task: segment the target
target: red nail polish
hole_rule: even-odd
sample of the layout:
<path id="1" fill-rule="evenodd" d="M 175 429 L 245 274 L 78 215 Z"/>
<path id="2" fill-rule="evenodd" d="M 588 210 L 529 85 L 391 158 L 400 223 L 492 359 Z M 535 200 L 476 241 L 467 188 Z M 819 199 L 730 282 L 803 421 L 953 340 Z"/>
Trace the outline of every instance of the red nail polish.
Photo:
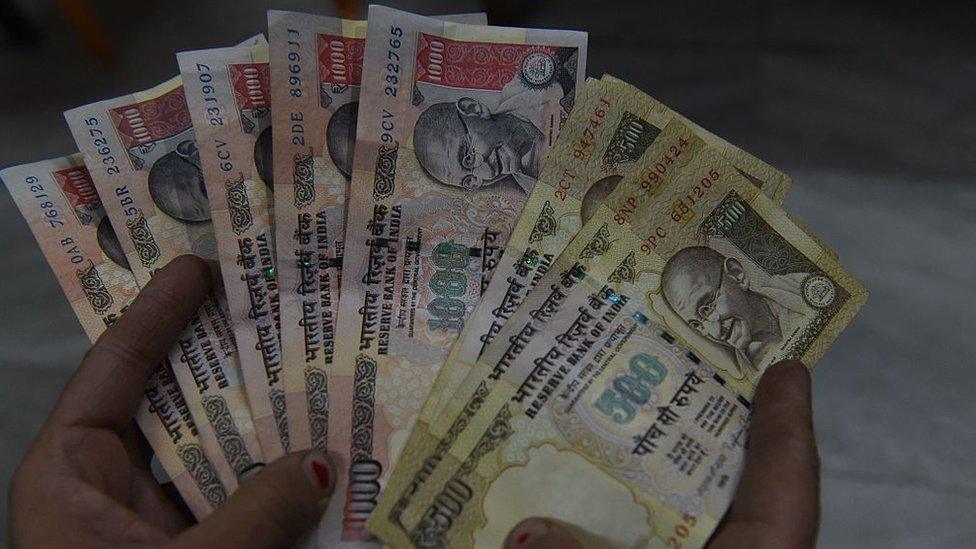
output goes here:
<path id="1" fill-rule="evenodd" d="M 526 543 L 532 536 L 530 532 L 524 532 L 517 537 L 516 541 L 518 545 L 522 545 Z"/>
<path id="2" fill-rule="evenodd" d="M 321 461 L 313 460 L 311 464 L 312 469 L 316 477 L 316 479 L 320 489 L 325 490 L 329 488 L 331 479 L 331 474 L 327 465 Z"/>

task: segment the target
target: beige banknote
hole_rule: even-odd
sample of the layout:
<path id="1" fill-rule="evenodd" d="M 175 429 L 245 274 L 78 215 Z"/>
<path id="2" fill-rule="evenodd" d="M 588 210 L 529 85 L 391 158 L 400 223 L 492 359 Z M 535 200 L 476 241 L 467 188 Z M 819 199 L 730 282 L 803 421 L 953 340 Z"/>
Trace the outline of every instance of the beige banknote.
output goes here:
<path id="1" fill-rule="evenodd" d="M 520 328 L 500 353 L 489 348 L 482 357 L 497 384 L 473 394 L 462 417 L 466 426 L 400 515 L 400 529 L 390 529 L 391 535 L 416 537 L 442 536 L 455 524 L 478 527 L 459 515 L 469 501 L 479 502 L 483 493 L 465 492 L 473 486 L 462 477 L 481 464 L 501 459 L 490 449 L 498 443 L 490 434 L 508 428 L 498 423 L 506 408 L 515 407 L 531 418 L 569 398 L 571 403 L 589 403 L 609 417 L 628 417 L 636 402 L 628 400 L 625 388 L 584 393 L 588 385 L 576 383 L 570 372 L 585 361 L 611 320 L 592 311 L 594 289 L 612 303 L 638 307 L 633 316 L 637 322 L 657 324 L 666 335 L 662 337 L 692 350 L 691 362 L 708 365 L 714 381 L 749 399 L 762 370 L 782 358 L 797 358 L 812 367 L 866 299 L 867 292 L 822 248 L 719 154 L 680 122 L 674 119 L 642 157 L 632 175 L 623 180 L 563 252 L 510 321 Z M 657 434 L 647 427 L 634 442 L 652 444 Z M 673 530 L 653 528 L 656 536 Z"/>
<path id="2" fill-rule="evenodd" d="M 363 84 L 344 250 L 342 297 L 339 306 L 335 379 L 342 394 L 352 394 L 350 425 L 338 425 L 350 463 L 343 536 L 352 540 L 366 536 L 362 526 L 437 372 L 466 315 L 483 290 L 520 209 L 538 177 L 541 164 L 571 108 L 584 74 L 586 39 L 585 33 L 487 27 L 449 23 L 372 5 L 364 57 Z"/>
<path id="3" fill-rule="evenodd" d="M 87 336 L 94 341 L 123 314 L 140 290 L 85 166 L 83 157 L 79 155 L 42 161 L 3 170 L 0 175 L 29 226 Z M 152 375 L 136 415 L 136 420 L 157 457 L 189 508 L 198 519 L 205 517 L 226 499 L 227 493 L 201 446 L 196 427 L 181 393 L 175 383 L 169 363 L 164 361 Z"/>
<path id="4" fill-rule="evenodd" d="M 181 80 L 177 77 L 152 89 L 79 107 L 64 114 L 81 152 L 113 226 L 120 228 L 119 240 L 138 283 L 144 286 L 155 272 L 177 256 L 191 253 L 213 262 L 218 259 L 199 155 Z M 222 289 L 218 288 L 193 318 L 170 357 L 175 374 L 195 420 L 206 452 L 228 490 L 236 489 L 237 477 L 264 460 L 256 437 L 241 378 L 241 370 Z"/>
<path id="5" fill-rule="evenodd" d="M 318 448 L 324 450 L 329 447 L 329 394 L 328 371 L 335 357 L 335 310 L 338 304 L 347 189 L 351 171 L 366 27 L 367 23 L 302 13 L 270 10 L 268 15 L 272 102 L 277 106 L 273 112 L 274 160 L 276 243 L 279 258 L 278 277 L 281 294 L 281 327 L 282 351 L 287 367 L 282 375 L 288 414 L 290 441 L 294 449 Z"/>
<path id="6" fill-rule="evenodd" d="M 271 100 L 267 42 L 261 39 L 233 47 L 181 52 L 177 56 L 198 147 L 200 162 L 209 200 L 222 277 L 252 417 L 265 460 L 270 461 L 282 456 L 289 446 L 283 380 L 283 360 L 279 335 L 279 296 L 274 243 Z"/>
<path id="7" fill-rule="evenodd" d="M 554 148 L 509 240 L 491 283 L 472 313 L 440 372 L 375 513 L 396 524 L 399 512 L 422 483 L 427 470 L 435 464 L 461 430 L 452 423 L 468 402 L 468 396 L 482 385 L 491 371 L 485 368 L 472 370 L 477 358 L 500 333 L 502 343 L 514 334 L 506 332 L 501 328 L 570 240 L 621 180 L 631 172 L 640 157 L 675 113 L 663 104 L 624 82 L 605 76 L 602 81 L 590 80 Z M 727 154 L 739 170 L 771 197 L 781 198 L 789 186 L 788 177 L 734 146 L 696 127 L 696 132 Z M 458 398 L 450 399 L 460 389 Z"/>

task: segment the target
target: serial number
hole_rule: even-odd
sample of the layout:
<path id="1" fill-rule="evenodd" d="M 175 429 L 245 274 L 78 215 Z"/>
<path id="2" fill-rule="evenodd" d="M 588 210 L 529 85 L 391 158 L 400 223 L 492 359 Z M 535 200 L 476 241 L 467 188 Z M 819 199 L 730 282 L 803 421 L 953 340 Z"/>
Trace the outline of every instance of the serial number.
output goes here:
<path id="1" fill-rule="evenodd" d="M 655 196 L 660 190 L 663 183 L 662 176 L 667 173 L 669 168 L 681 154 L 689 142 L 679 135 L 676 142 L 670 146 L 661 158 L 645 173 L 636 179 L 636 183 L 640 190 L 644 192 L 649 196 Z M 614 215 L 614 221 L 621 226 L 625 225 L 637 211 L 637 205 L 636 196 L 627 198 Z"/>
<path id="2" fill-rule="evenodd" d="M 86 118 L 84 122 L 88 129 L 89 135 L 92 139 L 92 143 L 95 153 L 98 155 L 102 165 L 106 166 L 106 173 L 110 175 L 116 175 L 120 173 L 120 169 L 109 145 L 109 142 L 104 133 L 99 127 L 100 122 L 96 117 Z"/>
<path id="3" fill-rule="evenodd" d="M 287 66 L 289 73 L 288 81 L 289 89 L 289 94 L 293 97 L 303 97 L 301 72 L 302 73 L 300 48 L 300 44 L 297 40 L 300 36 L 300 31 L 293 29 L 286 29 L 289 39 L 287 43 L 289 50 L 287 57 L 289 62 Z"/>
<path id="4" fill-rule="evenodd" d="M 207 117 L 207 123 L 211 126 L 223 126 L 225 122 L 223 117 L 222 110 L 218 103 L 215 87 L 212 85 L 213 79 L 212 69 L 207 64 L 197 63 L 195 68 L 198 72 L 198 81 L 202 84 L 200 89 L 203 95 L 204 103 L 208 105 L 205 110 Z"/>
<path id="5" fill-rule="evenodd" d="M 563 171 L 561 176 L 554 191 L 554 196 L 564 202 L 568 197 L 568 191 L 570 190 L 572 182 L 576 179 L 576 174 L 572 171 L 567 169 Z"/>
<path id="6" fill-rule="evenodd" d="M 704 198 L 708 190 L 713 188 L 715 183 L 721 178 L 721 174 L 715 169 L 710 169 L 705 177 L 701 178 L 687 195 L 678 199 L 672 207 L 670 217 L 672 221 L 683 225 L 694 216 L 694 205 Z M 642 244 L 641 249 L 644 253 L 649 254 L 668 236 L 668 231 L 662 226 L 657 226 Z"/>
<path id="7" fill-rule="evenodd" d="M 298 98 L 303 97 L 302 80 L 302 57 L 300 52 L 301 44 L 298 40 L 300 36 L 300 31 L 296 29 L 286 29 L 289 39 L 287 43 L 289 50 L 287 57 L 289 95 Z M 304 147 L 306 143 L 304 121 L 304 114 L 300 111 L 294 111 L 290 113 L 291 129 L 291 143 L 296 146 Z"/>
<path id="8" fill-rule="evenodd" d="M 34 199 L 38 201 L 43 216 L 50 227 L 55 228 L 64 225 L 64 221 L 60 218 L 60 213 L 42 185 L 36 176 L 27 176 L 25 181 Z"/>
<path id="9" fill-rule="evenodd" d="M 402 45 L 401 39 L 403 36 L 403 32 L 402 28 L 395 26 L 390 26 L 390 37 L 388 41 L 389 46 L 388 53 L 388 62 L 385 68 L 386 70 L 384 90 L 384 94 L 393 97 L 397 97 L 400 71 L 400 56 L 398 51 Z"/>
<path id="10" fill-rule="evenodd" d="M 574 157 L 581 159 L 585 158 L 591 152 L 595 145 L 596 139 L 596 135 L 594 132 L 602 126 L 606 113 L 606 108 L 610 107 L 611 103 L 605 98 L 601 97 L 598 102 L 604 106 L 596 106 L 590 117 L 584 125 L 581 136 L 575 141 L 572 153 Z"/>

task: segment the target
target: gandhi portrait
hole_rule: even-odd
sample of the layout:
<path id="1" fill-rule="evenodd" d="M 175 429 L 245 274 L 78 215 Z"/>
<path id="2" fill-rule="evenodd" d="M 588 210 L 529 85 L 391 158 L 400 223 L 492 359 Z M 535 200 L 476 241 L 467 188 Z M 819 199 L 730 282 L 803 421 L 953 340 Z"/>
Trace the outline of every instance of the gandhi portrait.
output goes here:
<path id="1" fill-rule="evenodd" d="M 210 220 L 211 216 L 209 204 L 200 164 L 199 154 L 195 140 L 186 140 L 179 143 L 174 151 L 169 152 L 155 161 L 150 170 L 148 178 L 149 191 L 154 202 L 163 212 L 176 219 L 188 222 L 201 222 Z"/>
<path id="2" fill-rule="evenodd" d="M 544 140 L 542 132 L 532 123 L 512 113 L 492 113 L 487 106 L 475 99 L 465 97 L 453 102 L 435 103 L 421 113 L 414 128 L 413 138 L 415 153 L 420 164 L 431 177 L 444 184 L 475 190 L 507 180 L 512 180 L 527 192 L 531 191 L 539 175 Z"/>
<path id="3" fill-rule="evenodd" d="M 584 224 L 596 213 L 599 207 L 613 191 L 624 176 L 618 175 L 609 175 L 595 182 L 587 191 L 582 201 L 581 212 L 581 219 Z"/>
<path id="4" fill-rule="evenodd" d="M 107 216 L 104 216 L 99 222 L 96 234 L 97 241 L 99 246 L 105 255 L 114 263 L 123 268 L 130 269 L 130 266 L 115 232 Z"/>
<path id="5" fill-rule="evenodd" d="M 813 311 L 802 300 L 802 282 L 812 273 L 795 273 L 769 276 L 760 282 L 754 277 L 748 276 L 742 262 L 733 257 L 728 257 L 710 247 L 695 246 L 682 249 L 668 260 L 662 273 L 662 293 L 670 308 L 685 324 L 728 352 L 742 371 L 758 372 L 758 365 L 766 352 L 782 342 L 791 329 Z"/>
<path id="6" fill-rule="evenodd" d="M 268 187 L 269 189 L 273 190 L 273 139 L 272 128 L 270 125 L 262 130 L 258 138 L 255 142 L 253 151 L 255 164 L 259 176 Z"/>
<path id="7" fill-rule="evenodd" d="M 359 102 L 350 102 L 337 109 L 330 118 L 326 131 L 326 144 L 328 153 L 334 164 L 347 181 L 351 179 L 354 147 L 356 135 Z"/>

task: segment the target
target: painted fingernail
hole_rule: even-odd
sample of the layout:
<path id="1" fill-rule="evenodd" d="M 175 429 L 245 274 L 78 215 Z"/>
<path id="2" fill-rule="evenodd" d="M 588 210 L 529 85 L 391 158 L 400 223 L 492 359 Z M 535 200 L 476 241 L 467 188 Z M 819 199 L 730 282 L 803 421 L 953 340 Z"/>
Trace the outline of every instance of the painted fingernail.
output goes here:
<path id="1" fill-rule="evenodd" d="M 333 481 L 333 475 L 331 466 L 325 455 L 316 451 L 312 451 L 306 458 L 307 469 L 310 479 L 320 491 L 324 492 L 331 489 Z"/>
<path id="2" fill-rule="evenodd" d="M 516 548 L 528 547 L 529 543 L 545 536 L 551 530 L 548 521 L 541 519 L 529 519 L 522 522 L 513 532 L 507 547 L 518 547 Z"/>

